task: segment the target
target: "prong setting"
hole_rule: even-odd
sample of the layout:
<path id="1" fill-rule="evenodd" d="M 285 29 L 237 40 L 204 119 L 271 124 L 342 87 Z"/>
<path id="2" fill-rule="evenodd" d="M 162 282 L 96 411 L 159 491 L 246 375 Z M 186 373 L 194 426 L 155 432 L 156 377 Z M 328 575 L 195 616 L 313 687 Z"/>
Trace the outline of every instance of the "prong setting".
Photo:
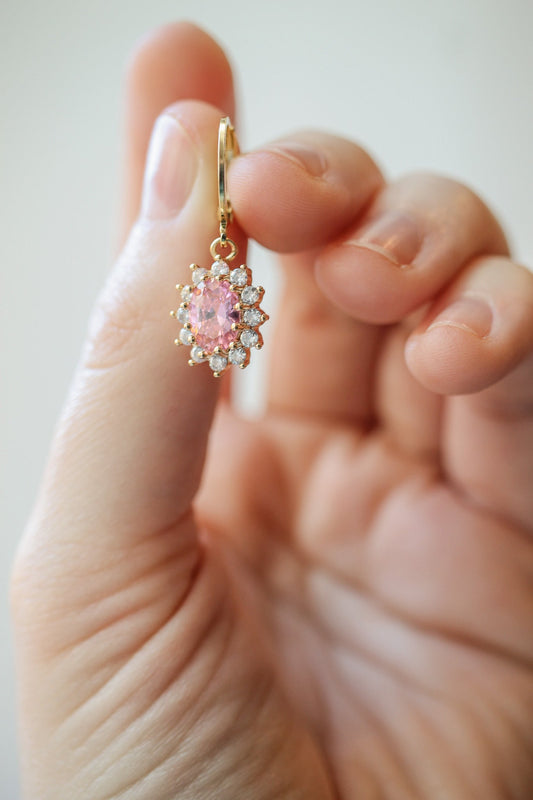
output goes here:
<path id="1" fill-rule="evenodd" d="M 263 287 L 252 283 L 252 271 L 244 264 L 232 268 L 218 253 L 210 269 L 205 269 L 194 263 L 190 265 L 192 283 L 185 285 L 177 284 L 176 288 L 182 299 L 177 310 L 171 312 L 171 316 L 182 325 L 175 345 L 188 345 L 190 349 L 189 365 L 194 366 L 204 362 L 208 364 L 215 377 L 220 377 L 231 366 L 243 369 L 249 365 L 251 349 L 262 349 L 264 339 L 258 329 L 270 318 L 260 307 L 264 292 Z"/>

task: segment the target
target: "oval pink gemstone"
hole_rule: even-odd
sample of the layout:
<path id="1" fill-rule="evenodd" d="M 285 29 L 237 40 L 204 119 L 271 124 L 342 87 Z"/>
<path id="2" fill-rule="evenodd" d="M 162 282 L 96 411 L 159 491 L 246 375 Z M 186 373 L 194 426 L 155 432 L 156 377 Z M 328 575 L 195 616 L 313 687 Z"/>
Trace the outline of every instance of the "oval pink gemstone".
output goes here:
<path id="1" fill-rule="evenodd" d="M 234 305 L 240 301 L 237 293 L 231 291 L 229 282 L 208 278 L 199 283 L 193 290 L 189 300 L 189 321 L 191 325 L 191 331 L 195 337 L 196 343 L 206 352 L 211 354 L 218 345 L 226 350 L 232 342 L 237 339 L 238 332 L 231 329 L 232 324 L 239 321 L 239 312 L 234 309 Z"/>

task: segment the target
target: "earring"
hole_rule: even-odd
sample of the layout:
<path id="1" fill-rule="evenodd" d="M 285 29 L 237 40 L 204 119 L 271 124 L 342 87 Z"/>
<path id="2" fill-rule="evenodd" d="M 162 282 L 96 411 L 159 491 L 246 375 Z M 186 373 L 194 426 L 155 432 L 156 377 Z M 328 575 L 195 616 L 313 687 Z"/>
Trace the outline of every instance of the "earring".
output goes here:
<path id="1" fill-rule="evenodd" d="M 217 378 L 230 366 L 246 367 L 250 360 L 250 349 L 261 349 L 263 341 L 259 328 L 268 318 L 259 305 L 263 298 L 264 288 L 253 285 L 252 270 L 244 264 L 236 267 L 231 264 L 239 252 L 236 243 L 227 236 L 227 227 L 234 217 L 227 190 L 227 170 L 231 158 L 239 152 L 235 131 L 228 116 L 220 120 L 218 140 L 218 206 L 219 236 L 210 244 L 210 254 L 214 260 L 209 270 L 191 263 L 191 285 L 176 285 L 182 301 L 178 309 L 170 313 L 182 326 L 175 344 L 191 346 L 189 365 L 194 366 L 203 362 L 207 363 Z"/>

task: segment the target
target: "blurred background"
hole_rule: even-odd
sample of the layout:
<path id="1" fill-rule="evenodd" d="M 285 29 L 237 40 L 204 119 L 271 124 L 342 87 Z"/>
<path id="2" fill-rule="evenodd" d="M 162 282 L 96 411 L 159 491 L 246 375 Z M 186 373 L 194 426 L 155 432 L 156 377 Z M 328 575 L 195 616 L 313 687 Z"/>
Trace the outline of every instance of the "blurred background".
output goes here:
<path id="1" fill-rule="evenodd" d="M 322 127 L 353 137 L 368 147 L 390 177 L 414 169 L 431 169 L 459 177 L 483 194 L 506 225 L 517 259 L 533 263 L 533 47 L 533 4 L 528 0 L 366 0 L 305 0 L 254 3 L 241 0 L 92 0 L 88 4 L 67 0 L 2 0 L 0 7 L 0 219 L 1 433 L 0 448 L 2 524 L 0 542 L 0 799 L 18 799 L 13 669 L 7 598 L 9 566 L 35 494 L 52 430 L 84 335 L 87 315 L 113 259 L 121 145 L 121 108 L 124 65 L 135 42 L 149 30 L 169 20 L 188 19 L 202 25 L 226 46 L 236 72 L 241 104 L 238 132 L 242 147 L 251 148 L 290 129 L 306 126 Z M 248 261 L 259 265 L 262 284 L 276 285 L 266 253 L 254 249 Z M 262 375 L 251 367 L 243 393 L 252 401 L 258 394 Z"/>

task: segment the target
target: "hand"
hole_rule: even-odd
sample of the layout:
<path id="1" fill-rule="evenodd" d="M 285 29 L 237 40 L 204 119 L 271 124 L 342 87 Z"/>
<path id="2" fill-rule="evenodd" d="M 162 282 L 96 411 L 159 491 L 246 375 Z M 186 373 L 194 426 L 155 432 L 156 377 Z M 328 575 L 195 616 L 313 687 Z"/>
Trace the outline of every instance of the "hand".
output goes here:
<path id="1" fill-rule="evenodd" d="M 189 368 L 185 354 L 172 348 L 174 283 L 187 281 L 189 262 L 205 259 L 216 232 L 216 135 L 221 111 L 234 115 L 231 77 L 224 55 L 206 35 L 188 24 L 166 28 L 142 46 L 130 71 L 125 230 L 137 219 L 94 315 L 89 338 L 54 439 L 43 486 L 13 569 L 13 599 L 19 671 L 23 783 L 27 800 L 276 799 L 530 798 L 533 790 L 533 418 L 533 277 L 510 260 L 504 235 L 491 213 L 470 190 L 443 177 L 416 174 L 387 185 L 371 158 L 350 141 L 319 133 L 301 133 L 233 161 L 229 188 L 240 229 L 235 229 L 243 262 L 247 235 L 280 254 L 286 283 L 275 332 L 266 413 L 258 423 L 239 419 L 207 367 Z M 141 172 L 149 128 L 162 107 L 179 100 L 158 119 L 152 140 L 139 216 Z"/>

